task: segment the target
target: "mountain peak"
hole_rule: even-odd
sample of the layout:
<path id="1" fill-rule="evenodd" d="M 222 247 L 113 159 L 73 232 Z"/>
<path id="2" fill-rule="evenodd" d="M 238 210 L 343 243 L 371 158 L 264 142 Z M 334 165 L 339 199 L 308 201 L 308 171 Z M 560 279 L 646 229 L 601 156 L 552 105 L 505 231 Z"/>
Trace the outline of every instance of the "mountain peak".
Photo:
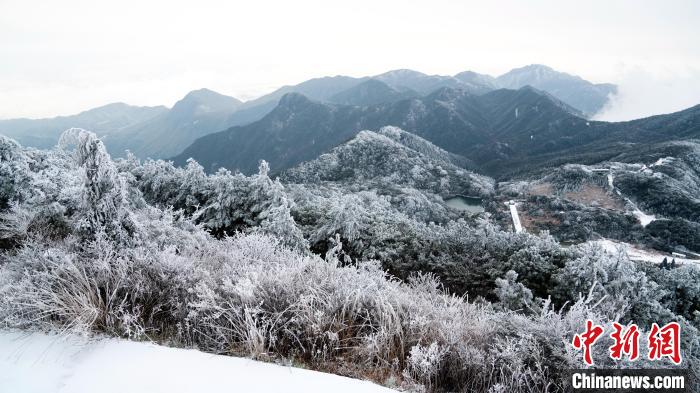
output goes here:
<path id="1" fill-rule="evenodd" d="M 205 88 L 196 90 L 192 91 L 187 94 L 173 106 L 172 111 L 177 112 L 192 112 L 201 113 L 227 111 L 232 111 L 243 103 L 234 97 L 227 96 Z"/>
<path id="2" fill-rule="evenodd" d="M 187 100 L 196 100 L 201 102 L 222 101 L 230 102 L 241 103 L 241 101 L 233 97 L 227 96 L 206 88 L 202 88 L 195 90 L 191 91 L 185 95 L 185 97 L 180 101 Z"/>
<path id="3" fill-rule="evenodd" d="M 531 64 L 529 65 L 513 69 L 497 78 L 503 87 L 516 89 L 528 84 L 535 85 L 551 79 L 575 78 L 571 75 L 556 71 L 550 67 L 539 64 Z"/>
<path id="4" fill-rule="evenodd" d="M 596 85 L 577 76 L 557 71 L 547 66 L 539 64 L 533 64 L 514 69 L 498 77 L 497 81 L 502 88 L 517 89 L 529 85 L 541 90 L 545 91 L 571 106 L 576 108 L 587 116 L 591 116 L 600 110 L 608 100 L 608 96 L 616 91 L 615 85 Z"/>
<path id="5" fill-rule="evenodd" d="M 379 80 L 371 78 L 347 90 L 341 92 L 331 97 L 329 101 L 333 103 L 347 105 L 366 106 L 393 102 L 408 98 L 412 98 L 420 94 L 407 88 L 399 90 L 393 88 L 387 84 Z"/>
<path id="6" fill-rule="evenodd" d="M 525 66 L 514 69 L 513 71 L 518 70 L 539 70 L 553 72 L 557 72 L 554 69 L 548 66 L 541 64 L 530 64 Z"/>
<path id="7" fill-rule="evenodd" d="M 308 104 L 312 102 L 311 100 L 304 95 L 299 93 L 292 92 L 284 95 L 280 98 L 278 105 L 280 107 L 284 107 L 293 109 L 298 108 L 302 106 L 306 106 Z"/>
<path id="8" fill-rule="evenodd" d="M 400 78 L 415 77 L 423 77 L 427 75 L 418 71 L 413 70 L 409 69 L 394 69 L 396 70 L 391 70 L 381 74 L 375 76 L 374 78 L 381 80 L 384 79 Z"/>

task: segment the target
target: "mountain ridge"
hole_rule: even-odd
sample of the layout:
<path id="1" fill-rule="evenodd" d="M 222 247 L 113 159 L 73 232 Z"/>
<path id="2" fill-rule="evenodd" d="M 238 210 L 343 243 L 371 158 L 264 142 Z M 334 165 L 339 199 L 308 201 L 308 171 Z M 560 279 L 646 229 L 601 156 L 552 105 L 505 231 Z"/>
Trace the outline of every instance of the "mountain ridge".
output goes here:
<path id="1" fill-rule="evenodd" d="M 39 119 L 28 119 L 27 118 L 0 120 L 0 133 L 12 138 L 24 145 L 40 148 L 50 148 L 56 145 L 62 132 L 73 127 L 89 129 L 103 135 L 120 131 L 134 124 L 146 121 L 168 110 L 165 106 L 135 106 L 117 102 L 86 110 L 73 115 L 61 116 Z"/>
<path id="2" fill-rule="evenodd" d="M 151 111 L 140 115 L 119 119 L 118 111 L 131 106 L 118 103 L 88 110 L 75 115 L 55 118 L 52 122 L 46 120 L 16 119 L 0 120 L 0 132 L 16 139 L 24 145 L 45 148 L 55 145 L 59 134 L 67 128 L 76 127 L 91 129 L 105 139 L 111 153 L 119 156 L 128 150 L 140 157 L 164 158 L 180 153 L 192 143 L 196 138 L 234 126 L 249 124 L 261 119 L 276 107 L 281 97 L 288 93 L 300 93 L 314 100 L 334 104 L 369 106 L 394 103 L 405 99 L 426 96 L 444 88 L 464 90 L 476 95 L 481 95 L 502 88 L 498 78 L 469 71 L 461 72 L 452 76 L 427 74 L 407 69 L 399 69 L 372 76 L 354 77 L 340 75 L 310 79 L 295 85 L 284 86 L 269 94 L 245 102 L 205 89 L 193 90 L 169 109 L 162 107 L 147 107 Z M 594 85 L 580 78 L 556 71 L 548 67 L 533 65 L 511 71 L 522 73 L 528 71 L 541 76 L 532 83 L 534 87 L 549 94 L 572 107 L 572 103 L 567 97 L 570 92 L 562 90 L 562 84 L 573 83 L 585 92 L 595 91 Z M 96 121 L 81 121 L 79 117 L 112 110 L 118 112 Z M 558 84 L 546 84 L 538 86 L 543 74 L 554 77 Z M 608 98 L 594 92 L 593 99 L 601 106 Z M 576 110 L 569 110 L 579 116 L 590 116 L 589 112 L 573 105 Z M 523 76 L 518 83 L 522 84 Z"/>
<path id="3" fill-rule="evenodd" d="M 252 174 L 261 158 L 267 160 L 275 171 L 280 171 L 314 158 L 347 140 L 363 129 L 377 129 L 390 124 L 412 133 L 478 166 L 484 173 L 494 176 L 509 176 L 531 167 L 522 163 L 533 160 L 532 168 L 549 163 L 554 159 L 566 159 L 567 155 L 587 150 L 612 149 L 622 143 L 648 143 L 700 135 L 700 123 L 695 120 L 700 111 L 693 108 L 673 114 L 631 122 L 613 123 L 589 121 L 572 113 L 566 105 L 547 94 L 531 87 L 525 87 L 518 90 L 500 89 L 478 96 L 459 89 L 443 88 L 427 96 L 362 107 L 324 103 L 311 100 L 301 94 L 291 93 L 284 96 L 277 107 L 260 121 L 246 126 L 237 126 L 207 136 L 196 141 L 181 154 L 172 158 L 181 166 L 190 156 L 200 162 L 208 172 L 222 167 Z M 520 166 L 511 167 L 514 162 Z"/>

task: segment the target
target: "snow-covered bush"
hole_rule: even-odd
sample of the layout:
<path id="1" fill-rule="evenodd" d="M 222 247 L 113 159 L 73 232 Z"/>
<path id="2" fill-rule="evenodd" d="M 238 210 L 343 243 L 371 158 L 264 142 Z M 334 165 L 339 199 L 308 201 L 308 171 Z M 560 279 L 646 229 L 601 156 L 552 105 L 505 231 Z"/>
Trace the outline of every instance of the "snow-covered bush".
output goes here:
<path id="1" fill-rule="evenodd" d="M 495 293 L 503 307 L 512 310 L 520 310 L 531 306 L 533 299 L 532 292 L 521 283 L 517 282 L 518 275 L 514 270 L 508 271 L 503 279 L 499 278 L 495 281 L 496 286 Z"/>
<path id="2" fill-rule="evenodd" d="M 633 320 L 647 326 L 656 321 L 661 321 L 666 313 L 659 302 L 665 292 L 654 282 L 650 282 L 643 271 L 639 270 L 634 263 L 622 253 L 612 256 L 606 252 L 599 245 L 587 244 L 577 249 L 580 253 L 578 258 L 568 261 L 564 267 L 557 272 L 554 279 L 556 285 L 552 290 L 552 294 L 561 299 L 575 299 L 590 291 L 594 296 L 601 312 L 613 319 L 622 318 L 626 320 Z"/>

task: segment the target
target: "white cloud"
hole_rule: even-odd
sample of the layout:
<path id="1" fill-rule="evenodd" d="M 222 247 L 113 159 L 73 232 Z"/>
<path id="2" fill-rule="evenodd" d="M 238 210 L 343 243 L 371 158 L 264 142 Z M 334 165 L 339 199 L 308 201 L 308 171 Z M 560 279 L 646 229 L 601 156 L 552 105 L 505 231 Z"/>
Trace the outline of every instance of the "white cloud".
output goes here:
<path id="1" fill-rule="evenodd" d="M 667 70 L 654 72 L 638 67 L 622 67 L 616 80 L 619 88 L 618 93 L 600 113 L 595 116 L 596 120 L 615 121 L 625 121 L 660 114 L 675 112 L 700 104 L 700 70 L 682 67 L 673 71 Z"/>

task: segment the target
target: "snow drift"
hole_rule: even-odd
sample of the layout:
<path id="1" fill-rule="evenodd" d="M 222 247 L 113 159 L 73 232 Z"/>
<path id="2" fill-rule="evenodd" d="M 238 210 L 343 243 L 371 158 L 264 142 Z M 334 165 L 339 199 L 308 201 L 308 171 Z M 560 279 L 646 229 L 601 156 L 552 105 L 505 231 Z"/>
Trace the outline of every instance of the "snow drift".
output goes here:
<path id="1" fill-rule="evenodd" d="M 65 337 L 40 333 L 0 332 L 0 392 L 7 393 L 118 393 L 240 392 L 335 392 L 381 393 L 393 391 L 372 383 L 319 372 L 254 361 L 249 359 L 207 354 L 194 350 L 170 348 L 147 343 L 113 339 L 88 339 L 73 335 Z"/>

